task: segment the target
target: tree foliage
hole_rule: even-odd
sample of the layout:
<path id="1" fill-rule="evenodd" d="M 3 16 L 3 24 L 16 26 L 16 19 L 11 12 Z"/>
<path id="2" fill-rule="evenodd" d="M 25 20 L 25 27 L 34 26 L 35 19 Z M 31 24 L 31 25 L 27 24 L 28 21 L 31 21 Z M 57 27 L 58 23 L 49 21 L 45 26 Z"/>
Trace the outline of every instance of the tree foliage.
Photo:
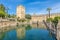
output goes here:
<path id="1" fill-rule="evenodd" d="M 31 19 L 31 15 L 30 14 L 26 14 L 25 17 L 27 19 Z"/>
<path id="2" fill-rule="evenodd" d="M 8 18 L 11 18 L 11 16 L 12 15 L 8 14 Z"/>
<path id="3" fill-rule="evenodd" d="M 0 11 L 6 12 L 5 11 L 5 6 L 2 4 L 0 4 Z"/>
<path id="4" fill-rule="evenodd" d="M 0 12 L 0 17 L 4 18 L 4 17 L 8 15 L 4 12 L 2 11 L 0 11 Z"/>
<path id="5" fill-rule="evenodd" d="M 50 18 L 46 18 L 48 19 L 45 21 L 50 22 L 54 19 Z"/>
<path id="6" fill-rule="evenodd" d="M 51 8 L 47 8 L 47 10 L 49 14 L 49 18 L 50 18 L 50 14 Z"/>
<path id="7" fill-rule="evenodd" d="M 3 17 L 7 16 L 7 12 L 6 14 L 5 10 L 6 12 L 5 7 L 3 4 L 0 4 L 0 17 L 5 18 Z"/>
<path id="8" fill-rule="evenodd" d="M 60 19 L 60 17 L 56 17 L 52 20 L 52 24 L 53 22 L 56 28 Z"/>
<path id="9" fill-rule="evenodd" d="M 17 15 L 13 14 L 9 16 L 11 16 L 11 18 L 15 18 L 16 16 Z"/>
<path id="10" fill-rule="evenodd" d="M 52 8 L 47 8 L 47 11 L 50 11 L 51 9 Z"/>
<path id="11" fill-rule="evenodd" d="M 55 19 L 49 18 L 48 17 L 47 22 L 52 22 L 54 24 L 55 28 L 56 28 L 60 19 L 60 17 L 58 16 L 56 17 L 53 18 Z"/>
<path id="12" fill-rule="evenodd" d="M 17 21 L 20 22 L 25 22 L 27 20 L 23 19 L 19 19 L 18 17 Z"/>

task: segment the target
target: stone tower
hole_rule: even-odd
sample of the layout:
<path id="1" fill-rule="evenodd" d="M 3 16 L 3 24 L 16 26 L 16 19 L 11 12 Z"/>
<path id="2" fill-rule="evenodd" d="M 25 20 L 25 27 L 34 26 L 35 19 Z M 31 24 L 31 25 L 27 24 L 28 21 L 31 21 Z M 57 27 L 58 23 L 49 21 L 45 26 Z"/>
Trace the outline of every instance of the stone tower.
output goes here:
<path id="1" fill-rule="evenodd" d="M 21 19 L 25 19 L 25 9 L 22 5 L 18 5 L 20 6 L 17 6 L 17 13 L 16 11 L 17 15 L 17 18 Z"/>

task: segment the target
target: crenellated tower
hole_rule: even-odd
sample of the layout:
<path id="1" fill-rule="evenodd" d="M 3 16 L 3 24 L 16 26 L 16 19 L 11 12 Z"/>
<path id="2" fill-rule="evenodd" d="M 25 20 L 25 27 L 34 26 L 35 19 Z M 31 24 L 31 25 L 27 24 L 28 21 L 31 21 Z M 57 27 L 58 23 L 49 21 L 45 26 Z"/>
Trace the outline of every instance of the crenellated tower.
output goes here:
<path id="1" fill-rule="evenodd" d="M 16 11 L 17 15 L 17 18 L 21 19 L 25 19 L 25 9 L 22 5 L 18 5 L 20 6 L 17 6 L 17 13 Z"/>

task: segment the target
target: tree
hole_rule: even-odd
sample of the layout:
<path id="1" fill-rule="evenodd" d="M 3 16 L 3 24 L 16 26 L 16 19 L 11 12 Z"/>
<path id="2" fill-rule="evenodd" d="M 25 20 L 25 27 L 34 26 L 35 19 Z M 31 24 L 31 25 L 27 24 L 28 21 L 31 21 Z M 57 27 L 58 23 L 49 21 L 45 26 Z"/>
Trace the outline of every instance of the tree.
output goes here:
<path id="1" fill-rule="evenodd" d="M 60 17 L 54 17 L 54 19 L 50 18 L 47 19 L 48 22 L 52 22 L 53 23 L 55 28 L 57 28 L 58 23 L 60 19 Z"/>
<path id="2" fill-rule="evenodd" d="M 17 16 L 14 14 L 12 14 L 11 17 L 14 18 Z"/>
<path id="3" fill-rule="evenodd" d="M 47 8 L 47 10 L 49 14 L 49 18 L 50 18 L 50 14 L 51 8 Z"/>
<path id="4" fill-rule="evenodd" d="M 31 15 L 30 14 L 26 14 L 25 17 L 27 19 L 31 19 Z"/>
<path id="5" fill-rule="evenodd" d="M 46 18 L 48 19 L 45 21 L 50 22 L 54 19 L 50 18 Z"/>
<path id="6" fill-rule="evenodd" d="M 0 17 L 4 18 L 6 14 L 2 11 L 0 11 Z"/>
<path id="7" fill-rule="evenodd" d="M 2 4 L 0 4 L 0 11 L 6 12 L 5 11 L 5 6 Z"/>
<path id="8" fill-rule="evenodd" d="M 5 18 L 6 15 L 7 17 L 7 13 L 5 11 L 5 6 L 2 4 L 0 4 L 0 17 Z"/>
<path id="9" fill-rule="evenodd" d="M 8 14 L 8 18 L 11 18 L 11 16 L 12 15 Z"/>
<path id="10" fill-rule="evenodd" d="M 55 17 L 52 21 L 52 22 L 55 26 L 55 28 L 56 28 L 60 19 L 60 17 Z"/>

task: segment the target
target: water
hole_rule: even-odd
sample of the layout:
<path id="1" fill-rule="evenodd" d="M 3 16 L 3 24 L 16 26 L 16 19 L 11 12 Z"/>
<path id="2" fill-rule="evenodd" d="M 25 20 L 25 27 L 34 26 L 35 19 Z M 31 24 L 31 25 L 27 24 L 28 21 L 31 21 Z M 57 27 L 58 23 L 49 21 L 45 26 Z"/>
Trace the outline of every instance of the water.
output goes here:
<path id="1" fill-rule="evenodd" d="M 26 35 L 26 39 L 29 40 L 55 40 L 55 39 L 51 37 L 48 31 L 44 29 L 34 29 L 27 31 Z"/>
<path id="2" fill-rule="evenodd" d="M 50 32 L 45 29 L 30 29 L 32 30 L 27 30 L 25 35 L 25 39 L 23 40 L 56 40 L 48 33 Z M 5 35 L 4 40 L 19 40 L 17 39 L 16 30 L 14 30 L 7 32 Z"/>
<path id="3" fill-rule="evenodd" d="M 17 40 L 17 37 L 16 32 L 17 31 L 13 30 L 8 32 L 5 34 L 4 40 Z"/>

